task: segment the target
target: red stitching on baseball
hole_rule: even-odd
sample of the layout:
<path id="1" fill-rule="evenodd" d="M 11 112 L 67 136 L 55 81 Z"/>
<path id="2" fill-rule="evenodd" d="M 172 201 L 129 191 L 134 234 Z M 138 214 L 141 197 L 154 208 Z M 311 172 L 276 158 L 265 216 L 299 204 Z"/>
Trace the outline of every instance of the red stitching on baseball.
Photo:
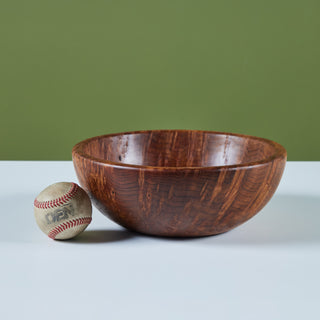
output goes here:
<path id="1" fill-rule="evenodd" d="M 61 224 L 51 230 L 48 235 L 50 238 L 55 239 L 56 236 L 61 232 L 70 228 L 81 225 L 86 224 L 90 224 L 90 223 L 92 219 L 91 217 L 85 217 L 83 218 L 79 218 L 68 221 Z"/>
<path id="2" fill-rule="evenodd" d="M 37 208 L 42 209 L 55 208 L 66 203 L 72 198 L 75 196 L 79 189 L 80 189 L 78 185 L 74 183 L 72 183 L 72 185 L 70 189 L 67 193 L 62 196 L 58 198 L 53 200 L 43 201 L 38 201 L 36 198 L 34 201 L 34 206 Z"/>

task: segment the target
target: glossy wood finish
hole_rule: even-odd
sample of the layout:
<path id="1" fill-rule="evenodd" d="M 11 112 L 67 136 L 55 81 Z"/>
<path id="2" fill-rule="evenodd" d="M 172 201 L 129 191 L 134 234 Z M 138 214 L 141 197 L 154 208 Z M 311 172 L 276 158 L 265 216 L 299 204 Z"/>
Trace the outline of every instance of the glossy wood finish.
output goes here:
<path id="1" fill-rule="evenodd" d="M 286 162 L 286 151 L 281 145 L 269 140 L 243 135 L 205 131 L 183 130 L 154 130 L 115 134 L 91 138 L 77 144 L 72 151 L 74 165 L 80 184 L 89 194 L 95 206 L 103 213 L 114 221 L 129 229 L 148 234 L 163 236 L 177 236 L 182 237 L 211 235 L 225 232 L 245 222 L 262 209 L 273 195 L 280 181 Z"/>

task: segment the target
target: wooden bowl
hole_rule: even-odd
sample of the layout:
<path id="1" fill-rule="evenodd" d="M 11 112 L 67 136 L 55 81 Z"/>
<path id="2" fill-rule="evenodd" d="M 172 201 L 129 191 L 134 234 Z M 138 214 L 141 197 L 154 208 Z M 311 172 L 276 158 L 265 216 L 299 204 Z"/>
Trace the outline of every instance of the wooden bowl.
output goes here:
<path id="1" fill-rule="evenodd" d="M 273 195 L 281 179 L 286 161 L 286 150 L 276 142 L 247 135 L 207 131 L 183 130 L 154 130 L 152 131 L 139 131 L 105 135 L 88 139 L 75 145 L 72 151 L 73 161 L 80 184 L 88 193 L 96 207 L 109 218 L 126 228 L 147 234 L 162 236 L 192 237 L 219 234 L 234 228 L 248 220 L 263 208 Z"/>

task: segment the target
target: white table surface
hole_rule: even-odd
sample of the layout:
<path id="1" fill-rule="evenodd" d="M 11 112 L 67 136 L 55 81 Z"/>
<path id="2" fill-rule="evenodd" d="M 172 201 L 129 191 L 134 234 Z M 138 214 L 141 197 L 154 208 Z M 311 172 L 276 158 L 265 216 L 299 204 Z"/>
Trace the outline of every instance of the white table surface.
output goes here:
<path id="1" fill-rule="evenodd" d="M 104 217 L 101 213 L 94 209 L 92 223 L 83 234 L 70 241 L 54 241 L 45 236 L 36 225 L 33 215 L 33 200 L 43 188 L 57 181 L 77 181 L 72 162 L 15 162 L 1 161 L 0 166 L 0 204 L 1 222 L 0 247 L 0 319 L 176 319 L 269 319 L 320 319 L 320 162 L 289 162 L 277 192 L 270 202 L 259 214 L 243 225 L 223 235 L 188 240 L 148 237 L 129 232 Z"/>

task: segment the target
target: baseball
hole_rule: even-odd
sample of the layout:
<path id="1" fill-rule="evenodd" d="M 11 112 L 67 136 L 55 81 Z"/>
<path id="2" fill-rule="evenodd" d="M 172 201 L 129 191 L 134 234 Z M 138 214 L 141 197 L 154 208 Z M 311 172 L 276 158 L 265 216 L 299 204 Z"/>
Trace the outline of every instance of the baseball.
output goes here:
<path id="1" fill-rule="evenodd" d="M 59 182 L 49 186 L 38 195 L 34 201 L 34 213 L 36 221 L 41 230 L 52 239 L 70 239 L 81 233 L 90 223 L 92 219 L 92 206 L 88 195 L 82 188 L 75 183 L 65 182 Z"/>

